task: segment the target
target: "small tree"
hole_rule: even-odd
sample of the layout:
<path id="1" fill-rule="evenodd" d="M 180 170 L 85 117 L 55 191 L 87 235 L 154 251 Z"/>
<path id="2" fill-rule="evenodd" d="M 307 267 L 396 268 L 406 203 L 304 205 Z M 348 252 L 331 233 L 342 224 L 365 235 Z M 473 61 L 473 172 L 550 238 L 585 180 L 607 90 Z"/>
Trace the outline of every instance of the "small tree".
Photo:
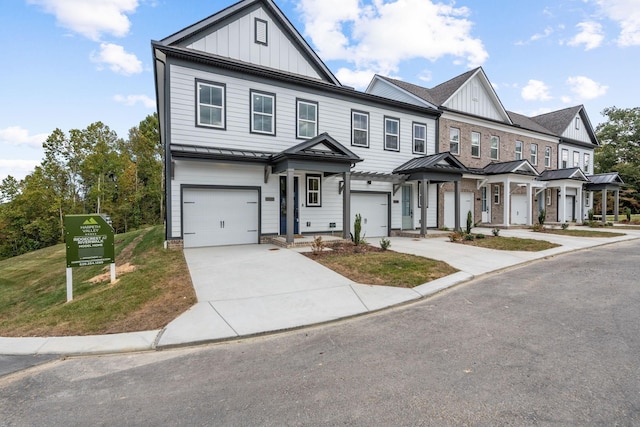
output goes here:
<path id="1" fill-rule="evenodd" d="M 362 219 L 360 214 L 356 214 L 354 224 L 354 232 L 352 235 L 352 239 L 353 243 L 357 246 L 361 244 L 361 243 L 365 243 L 364 236 L 365 235 L 361 235 L 362 227 Z"/>
<path id="2" fill-rule="evenodd" d="M 544 229 L 544 225 L 546 218 L 546 212 L 543 208 L 542 210 L 540 210 L 538 217 L 538 221 L 542 229 L 543 227 Z"/>
<path id="3" fill-rule="evenodd" d="M 471 234 L 471 230 L 473 225 L 473 216 L 471 211 L 469 210 L 467 214 L 466 223 L 466 234 Z"/>

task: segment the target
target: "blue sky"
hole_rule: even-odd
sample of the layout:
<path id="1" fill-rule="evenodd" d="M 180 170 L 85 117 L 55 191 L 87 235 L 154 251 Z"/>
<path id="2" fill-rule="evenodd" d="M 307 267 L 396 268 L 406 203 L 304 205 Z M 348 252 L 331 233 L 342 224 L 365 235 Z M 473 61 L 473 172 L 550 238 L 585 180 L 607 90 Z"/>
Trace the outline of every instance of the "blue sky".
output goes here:
<path id="1" fill-rule="evenodd" d="M 639 106 L 640 90 L 635 82 L 640 66 L 640 0 L 458 0 L 454 2 L 427 0 L 274 0 L 343 84 L 364 90 L 375 72 L 430 88 L 481 64 L 506 109 L 530 116 L 583 103 L 594 126 L 603 121 L 601 110 L 612 105 L 623 108 Z M 20 180 L 42 160 L 42 143 L 56 127 L 66 132 L 101 121 L 126 139 L 129 130 L 155 110 L 150 41 L 161 39 L 236 2 L 230 0 L 13 0 L 0 2 L 0 36 L 5 56 L 0 71 L 0 180 L 10 174 Z"/>

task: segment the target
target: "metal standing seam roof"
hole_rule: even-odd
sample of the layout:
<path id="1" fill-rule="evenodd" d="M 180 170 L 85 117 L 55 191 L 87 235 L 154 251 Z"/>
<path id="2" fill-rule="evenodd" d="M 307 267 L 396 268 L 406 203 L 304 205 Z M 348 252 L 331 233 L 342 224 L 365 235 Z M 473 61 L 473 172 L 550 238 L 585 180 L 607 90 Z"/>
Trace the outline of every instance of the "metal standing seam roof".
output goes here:
<path id="1" fill-rule="evenodd" d="M 559 180 L 566 179 L 570 179 L 584 181 L 588 181 L 588 178 L 584 175 L 579 167 L 574 167 L 572 168 L 568 168 L 552 170 L 546 170 L 540 175 L 539 180 L 544 181 Z"/>
<path id="2" fill-rule="evenodd" d="M 483 174 L 492 175 L 514 173 L 518 174 L 535 176 L 539 175 L 533 166 L 526 160 L 516 160 L 512 161 L 504 162 L 499 162 L 491 163 L 485 166 L 482 170 Z M 527 170 L 519 170 L 523 166 L 528 166 Z"/>
<path id="3" fill-rule="evenodd" d="M 586 176 L 590 183 L 597 184 L 624 184 L 623 180 L 622 180 L 617 172 L 612 172 L 608 173 L 605 173 Z"/>
<path id="4" fill-rule="evenodd" d="M 409 160 L 392 171 L 395 173 L 410 173 L 411 171 L 440 169 L 444 171 L 451 171 L 466 172 L 467 168 L 448 152 L 419 157 Z M 444 161 L 447 164 L 443 164 Z"/>

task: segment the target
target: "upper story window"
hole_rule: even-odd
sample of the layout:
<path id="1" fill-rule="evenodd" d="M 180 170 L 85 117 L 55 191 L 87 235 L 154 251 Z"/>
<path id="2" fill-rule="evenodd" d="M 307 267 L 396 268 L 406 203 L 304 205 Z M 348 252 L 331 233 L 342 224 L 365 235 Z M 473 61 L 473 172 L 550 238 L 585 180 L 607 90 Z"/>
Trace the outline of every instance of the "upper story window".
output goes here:
<path id="1" fill-rule="evenodd" d="M 573 167 L 579 167 L 580 165 L 580 153 L 576 151 L 574 151 L 573 154 Z"/>
<path id="2" fill-rule="evenodd" d="M 264 134 L 275 135 L 275 95 L 271 94 L 257 92 L 251 91 L 251 132 Z"/>
<path id="3" fill-rule="evenodd" d="M 498 160 L 499 158 L 499 145 L 500 141 L 498 136 L 491 136 L 490 141 L 490 158 L 493 160 Z"/>
<path id="4" fill-rule="evenodd" d="M 318 113 L 318 103 L 309 101 L 299 100 L 297 102 L 297 138 L 311 138 L 317 135 Z"/>
<path id="5" fill-rule="evenodd" d="M 399 137 L 400 123 L 399 119 L 386 117 L 384 119 L 385 132 L 384 139 L 384 149 L 387 150 L 399 151 L 399 142 L 400 144 Z"/>
<path id="6" fill-rule="evenodd" d="M 415 123 L 413 125 L 413 153 L 420 154 L 426 154 L 426 134 L 427 128 L 425 124 Z"/>
<path id="7" fill-rule="evenodd" d="M 522 158 L 522 153 L 523 145 L 522 141 L 520 141 L 516 140 L 515 145 L 515 159 L 517 160 L 521 160 Z"/>
<path id="8" fill-rule="evenodd" d="M 471 156 L 474 157 L 480 157 L 480 146 L 481 136 L 479 132 L 471 132 Z"/>
<path id="9" fill-rule="evenodd" d="M 255 17 L 254 23 L 255 29 L 255 43 L 266 45 L 268 44 L 268 25 L 267 21 Z"/>
<path id="10" fill-rule="evenodd" d="M 551 167 L 551 147 L 547 147 L 549 146 L 545 147 L 545 151 L 544 166 L 548 168 Z"/>
<path id="11" fill-rule="evenodd" d="M 459 154 L 460 140 L 460 130 L 457 128 L 452 128 L 454 127 L 450 128 L 450 149 L 449 151 L 453 154 Z"/>
<path id="12" fill-rule="evenodd" d="M 370 114 L 356 111 L 352 111 L 352 145 L 356 146 L 365 147 L 369 147 L 369 115 Z"/>
<path id="13" fill-rule="evenodd" d="M 316 207 L 321 206 L 321 175 L 306 175 L 306 182 L 307 186 L 306 188 L 307 192 L 306 196 L 307 202 L 307 206 L 312 207 Z"/>
<path id="14" fill-rule="evenodd" d="M 538 146 L 539 145 L 531 143 L 530 154 L 530 161 L 533 165 L 537 165 L 538 155 Z"/>
<path id="15" fill-rule="evenodd" d="M 215 83 L 200 81 L 196 81 L 197 103 L 196 125 L 224 129 L 226 125 L 225 118 L 225 85 Z"/>
<path id="16" fill-rule="evenodd" d="M 580 129 L 580 119 L 581 118 L 577 117 L 575 119 L 575 129 L 578 130 Z"/>
<path id="17" fill-rule="evenodd" d="M 589 153 L 585 153 L 584 156 L 583 168 L 583 172 L 587 173 L 588 174 L 590 170 L 590 155 Z"/>
<path id="18" fill-rule="evenodd" d="M 568 150 L 566 149 L 562 149 L 561 154 L 561 168 L 567 168 L 568 166 Z"/>

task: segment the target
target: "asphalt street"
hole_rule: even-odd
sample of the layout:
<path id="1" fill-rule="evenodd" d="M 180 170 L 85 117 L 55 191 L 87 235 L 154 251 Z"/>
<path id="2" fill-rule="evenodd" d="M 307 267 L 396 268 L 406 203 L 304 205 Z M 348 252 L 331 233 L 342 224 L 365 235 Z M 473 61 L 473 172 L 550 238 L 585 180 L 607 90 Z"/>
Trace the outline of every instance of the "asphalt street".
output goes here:
<path id="1" fill-rule="evenodd" d="M 336 323 L 280 334 L 191 348 L 134 354 L 69 358 L 0 377 L 0 425 L 364 425 L 640 425 L 640 286 L 640 241 L 630 241 L 558 256 L 477 279 L 428 299 L 397 308 Z"/>

